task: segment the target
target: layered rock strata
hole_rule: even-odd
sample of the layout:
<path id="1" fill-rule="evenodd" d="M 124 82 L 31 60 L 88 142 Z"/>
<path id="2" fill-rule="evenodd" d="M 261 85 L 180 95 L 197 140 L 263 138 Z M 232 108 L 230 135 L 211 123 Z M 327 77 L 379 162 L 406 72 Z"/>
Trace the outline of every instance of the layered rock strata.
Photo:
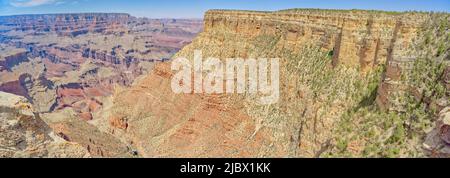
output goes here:
<path id="1" fill-rule="evenodd" d="M 342 103 L 338 101 L 321 116 L 317 116 L 322 98 L 310 100 L 307 97 L 312 95 L 308 89 L 298 88 L 299 92 L 295 98 L 300 104 L 306 102 L 310 106 L 300 106 L 295 109 L 300 118 L 288 117 L 274 118 L 283 120 L 269 120 L 269 106 L 257 111 L 257 107 L 241 97 L 233 95 L 211 94 L 176 94 L 171 91 L 170 83 L 174 73 L 168 64 L 158 64 L 151 74 L 130 89 L 118 92 L 114 96 L 114 104 L 109 115 L 104 116 L 109 120 L 111 133 L 133 144 L 144 156 L 153 157 L 169 156 L 184 157 L 257 157 L 320 156 L 331 144 L 331 130 L 339 116 L 349 103 Z M 387 63 L 393 65 L 397 61 L 410 56 L 406 54 L 426 17 L 423 13 L 399 13 L 356 11 L 311 10 L 291 10 L 272 12 L 210 10 L 205 15 L 204 30 L 193 42 L 182 49 L 175 57 L 186 57 L 191 60 L 195 50 L 203 50 L 204 58 L 213 57 L 223 60 L 229 58 L 241 58 L 245 59 L 263 57 L 285 57 L 298 51 L 309 44 L 320 47 L 322 51 L 328 53 L 334 67 L 343 65 L 350 70 L 359 71 L 362 75 Z M 288 78 L 280 86 L 282 92 L 289 92 L 293 86 Z M 282 67 L 288 62 L 286 58 L 280 58 Z M 281 68 L 284 74 L 287 69 Z M 392 73 L 392 68 L 387 71 Z"/>
<path id="2" fill-rule="evenodd" d="M 79 144 L 65 141 L 56 135 L 34 110 L 31 104 L 27 100 L 26 98 L 11 94 L 0 92 L 0 157 L 6 158 L 17 157 L 22 157 L 26 158 L 35 157 L 56 157 L 60 158 L 71 157 L 90 157 L 91 155 Z"/>
<path id="3" fill-rule="evenodd" d="M 106 32 L 110 33 L 113 32 L 127 33 L 126 25 L 132 18 L 129 14 L 111 13 L 87 13 L 85 14 L 55 14 L 33 15 L 26 15 L 8 16 L 0 17 L 0 23 L 10 27 L 17 31 L 24 31 L 33 30 L 37 32 L 56 32 L 60 35 L 67 36 L 76 36 L 92 32 L 97 32 L 101 33 Z"/>

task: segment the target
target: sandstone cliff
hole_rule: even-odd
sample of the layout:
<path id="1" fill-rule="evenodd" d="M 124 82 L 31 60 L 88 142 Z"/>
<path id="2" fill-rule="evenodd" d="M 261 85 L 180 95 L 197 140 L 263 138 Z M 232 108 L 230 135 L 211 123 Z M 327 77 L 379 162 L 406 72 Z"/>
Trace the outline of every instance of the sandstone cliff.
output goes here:
<path id="1" fill-rule="evenodd" d="M 291 9 L 273 12 L 210 10 L 205 14 L 203 31 L 190 43 L 198 30 L 196 21 L 135 19 L 125 14 L 80 14 L 7 17 L 0 18 L 0 25 L 5 24 L 12 29 L 0 34 L 0 41 L 7 46 L 9 53 L 0 59 L 0 90 L 22 95 L 32 102 L 48 125 L 40 124 L 45 133 L 53 131 L 65 142 L 75 143 L 93 157 L 340 157 L 401 157 L 448 156 L 449 129 L 448 125 L 449 71 L 449 14 L 408 13 L 348 10 Z M 260 105 L 256 100 L 262 94 L 175 94 L 170 87 L 174 75 L 169 58 L 185 57 L 191 61 L 195 50 L 201 50 L 204 58 L 280 58 L 280 100 L 273 105 Z M 19 142 L 11 144 L 5 142 L 5 157 L 30 155 Z M 8 123 L 13 117 L 2 120 L 8 133 L 13 132 L 16 125 Z M 45 143 L 50 142 L 44 135 L 42 150 L 48 148 Z M 128 29 L 117 28 L 126 24 Z M 68 39 L 66 35 L 78 37 Z M 48 155 L 39 153 L 36 157 Z"/>
<path id="2" fill-rule="evenodd" d="M 341 64 L 362 68 L 364 70 L 379 64 L 384 64 L 390 55 L 401 55 L 401 51 L 407 48 L 425 17 L 420 14 L 392 14 L 380 12 L 350 11 L 312 10 L 287 10 L 273 13 L 269 12 L 233 11 L 214 10 L 206 13 L 205 18 L 205 32 L 213 31 L 218 29 L 222 29 L 249 37 L 256 36 L 263 34 L 270 35 L 280 35 L 284 37 L 286 41 L 294 46 L 299 46 L 311 41 L 317 41 L 323 50 L 325 50 L 333 56 L 333 65 Z M 397 51 L 400 54 L 389 54 Z"/>
<path id="3" fill-rule="evenodd" d="M 383 66 L 389 61 L 403 57 L 414 57 L 407 51 L 414 46 L 413 42 L 429 15 L 422 13 L 397 13 L 362 11 L 305 10 L 270 12 L 212 10 L 205 14 L 205 29 L 193 42 L 182 49 L 175 57 L 186 57 L 192 61 L 194 50 L 202 50 L 204 58 L 213 57 L 222 59 L 231 58 L 242 58 L 275 57 L 280 58 L 281 77 L 280 82 L 281 98 L 277 104 L 266 106 L 259 106 L 252 95 L 190 94 L 175 94 L 171 91 L 170 82 L 174 73 L 170 69 L 170 63 L 160 64 L 144 79 L 130 89 L 116 91 L 112 108 L 101 120 L 110 124 L 105 130 L 135 146 L 142 155 L 149 157 L 284 157 L 363 156 L 384 157 L 421 156 L 421 142 L 416 140 L 409 141 L 405 138 L 403 115 L 386 114 L 377 110 L 374 102 L 384 72 Z"/>

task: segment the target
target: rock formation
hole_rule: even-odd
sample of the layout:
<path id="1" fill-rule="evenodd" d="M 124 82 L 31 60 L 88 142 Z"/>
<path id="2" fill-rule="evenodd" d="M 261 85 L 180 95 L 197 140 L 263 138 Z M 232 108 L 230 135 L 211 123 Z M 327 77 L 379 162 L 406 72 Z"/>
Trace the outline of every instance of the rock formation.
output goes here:
<path id="1" fill-rule="evenodd" d="M 28 104 L 39 117 L 39 123 L 30 123 L 42 128 L 39 132 L 39 140 L 35 141 L 40 152 L 28 153 L 25 141 L 29 141 L 28 134 L 32 132 L 25 132 L 26 128 L 21 128 L 20 124 L 8 125 L 9 121 L 16 117 L 2 112 L 0 125 L 7 134 L 3 139 L 1 157 L 84 157 L 84 153 L 90 157 L 123 157 L 140 156 L 130 145 L 99 129 L 98 120 L 93 119 L 101 114 L 103 107 L 108 107 L 109 98 L 116 88 L 128 87 L 141 77 L 151 71 L 155 63 L 166 61 L 174 54 L 185 45 L 190 43 L 192 39 L 202 28 L 201 20 L 179 19 L 154 19 L 136 18 L 127 14 L 107 13 L 83 13 L 81 14 L 56 14 L 34 15 L 4 16 L 0 17 L 0 71 L 0 91 L 11 93 L 21 96 L 21 100 L 26 99 Z M 72 142 L 79 149 L 84 151 L 83 154 L 61 156 L 46 150 L 65 152 L 66 148 L 70 151 Z M 51 143 L 53 138 L 47 138 L 50 132 L 63 143 L 71 143 L 64 145 Z M 19 134 L 26 135 L 27 138 L 19 138 Z M 17 139 L 10 136 L 17 135 Z"/>
<path id="2" fill-rule="evenodd" d="M 29 98 L 38 112 L 51 112 L 69 107 L 79 112 L 79 117 L 85 120 L 91 120 L 94 112 L 98 111 L 102 104 L 99 98 L 110 96 L 115 85 L 128 86 L 132 84 L 135 79 L 151 70 L 154 63 L 163 61 L 168 59 L 183 46 L 189 43 L 194 36 L 201 30 L 201 21 L 182 19 L 163 19 L 159 20 L 136 18 L 126 14 L 106 13 L 86 13 L 82 14 L 53 14 L 8 16 L 0 17 L 0 26 L 5 27 L 5 31 L 0 33 L 3 38 L 0 42 L 2 53 L 0 57 L 0 90 L 20 95 Z"/>
<path id="3" fill-rule="evenodd" d="M 428 133 L 427 137 L 425 141 L 424 146 L 425 150 L 427 150 L 432 157 L 450 157 L 450 108 L 448 107 L 440 111 L 436 125 L 435 129 Z"/>
<path id="4" fill-rule="evenodd" d="M 392 157 L 447 156 L 448 138 L 447 108 L 449 95 L 448 32 L 448 14 L 381 12 L 377 11 L 290 9 L 274 12 L 211 10 L 205 14 L 203 31 L 193 38 L 200 30 L 198 21 L 163 19 L 164 20 L 138 19 L 122 14 L 99 14 L 26 16 L 15 18 L 0 18 L 1 22 L 11 30 L 31 32 L 24 36 L 0 35 L 1 42 L 10 48 L 8 56 L 22 60 L 1 60 L 0 89 L 20 94 L 39 104 L 32 104 L 42 112 L 42 118 L 56 134 L 65 141 L 80 144 L 91 156 L 106 157 L 351 157 Z M 277 103 L 270 105 L 259 105 L 255 99 L 262 94 L 204 94 L 200 93 L 176 94 L 171 90 L 171 81 L 175 73 L 171 69 L 171 59 L 184 57 L 193 62 L 194 50 L 201 50 L 203 57 L 252 59 L 280 58 L 280 97 Z M 424 145 L 425 130 L 431 130 L 438 117 L 438 121 Z M 45 23 L 40 22 L 43 17 L 50 19 Z M 24 57 L 23 51 L 10 49 L 27 49 Z M 41 97 L 53 96 L 54 100 Z M 68 30 L 65 25 L 74 26 Z"/>
<path id="5" fill-rule="evenodd" d="M 76 36 L 92 32 L 118 32 L 125 33 L 127 32 L 126 25 L 132 18 L 129 14 L 109 13 L 88 13 L 84 14 L 55 14 L 33 15 L 26 15 L 10 16 L 0 17 L 0 23 L 10 27 L 17 31 L 25 31 L 32 30 L 38 32 L 56 32 L 60 35 L 67 36 Z"/>
<path id="6" fill-rule="evenodd" d="M 26 158 L 33 157 L 56 157 L 60 158 L 71 157 L 75 158 L 80 157 L 90 157 L 90 154 L 80 144 L 65 141 L 58 137 L 40 117 L 33 109 L 32 105 L 28 102 L 26 98 L 2 92 L 0 92 L 0 157 L 22 157 Z"/>
<path id="7" fill-rule="evenodd" d="M 360 145 L 367 143 L 355 142 L 342 144 L 333 136 L 335 131 L 340 129 L 344 116 L 357 108 L 366 107 L 379 95 L 379 102 L 384 97 L 383 89 L 377 94 L 378 81 L 381 77 L 378 69 L 389 63 L 386 75 L 392 75 L 394 62 L 407 57 L 414 40 L 429 16 L 423 13 L 396 13 L 364 11 L 294 10 L 274 12 L 211 10 L 206 13 L 204 31 L 192 42 L 173 57 L 186 57 L 191 60 L 195 50 L 202 50 L 204 58 L 213 57 L 222 59 L 235 58 L 279 57 L 281 61 L 281 98 L 278 105 L 270 106 L 257 106 L 246 96 L 211 94 L 175 94 L 171 91 L 170 83 L 174 73 L 170 69 L 170 63 L 157 65 L 149 75 L 131 88 L 115 93 L 113 106 L 104 120 L 109 120 L 111 132 L 118 137 L 132 143 L 144 156 L 153 157 L 173 156 L 178 157 L 288 157 L 292 156 L 313 157 L 331 153 L 335 148 L 352 150 L 355 155 L 363 151 Z M 308 55 L 308 45 L 317 46 L 321 49 L 311 56 L 323 59 L 320 53 L 326 53 L 333 67 L 325 65 L 321 68 Z M 291 69 L 289 63 L 299 63 L 299 69 Z M 299 74 L 290 74 L 290 70 L 296 70 Z M 324 70 L 324 72 L 307 72 L 311 70 Z M 388 105 L 380 102 L 381 107 Z M 388 133 L 387 138 L 394 136 Z M 305 64 L 301 60 L 310 62 Z"/>
<path id="8" fill-rule="evenodd" d="M 424 17 L 418 15 L 406 14 L 396 15 L 380 12 L 381 13 L 362 11 L 336 11 L 336 12 L 324 10 L 297 10 L 293 9 L 274 13 L 270 12 L 235 11 L 213 10 L 206 13 L 205 18 L 205 32 L 213 31 L 218 28 L 244 35 L 250 37 L 262 34 L 271 35 L 275 34 L 284 36 L 287 42 L 296 45 L 304 44 L 310 41 L 318 41 L 320 46 L 325 50 L 331 52 L 333 56 L 333 64 L 343 64 L 364 69 L 371 68 L 376 65 L 385 63 L 391 50 L 394 50 L 394 45 L 399 50 L 409 45 Z"/>

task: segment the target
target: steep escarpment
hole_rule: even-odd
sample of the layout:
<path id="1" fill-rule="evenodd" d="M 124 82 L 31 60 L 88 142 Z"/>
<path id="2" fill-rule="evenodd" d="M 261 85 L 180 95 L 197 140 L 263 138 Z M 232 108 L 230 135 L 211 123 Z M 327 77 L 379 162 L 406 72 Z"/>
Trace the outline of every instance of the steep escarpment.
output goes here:
<path id="1" fill-rule="evenodd" d="M 76 36 L 92 32 L 97 32 L 101 33 L 106 32 L 110 33 L 114 32 L 119 33 L 127 33 L 126 25 L 133 18 L 129 14 L 111 13 L 85 13 L 83 14 L 54 14 L 32 15 L 28 15 L 6 16 L 0 17 L 0 23 L 12 28 L 16 31 L 25 31 L 32 30 L 39 33 L 46 32 L 56 32 L 60 35 L 65 36 Z"/>
<path id="2" fill-rule="evenodd" d="M 407 93 L 414 96 L 414 100 L 422 101 L 427 105 L 437 111 L 439 111 L 449 104 L 448 101 L 449 77 L 450 67 L 449 63 L 448 24 L 449 18 L 448 14 L 431 14 L 419 30 L 418 35 L 414 39 L 412 43 L 408 48 L 404 48 L 402 55 L 394 55 L 386 64 L 386 71 L 378 92 L 377 103 L 384 110 L 407 111 L 407 100 L 401 96 Z"/>
<path id="3" fill-rule="evenodd" d="M 423 25 L 431 18 L 429 14 L 421 13 L 397 13 L 362 11 L 304 10 L 300 9 L 275 12 L 234 11 L 212 10 L 205 14 L 205 29 L 195 40 L 176 54 L 174 58 L 185 57 L 192 61 L 195 49 L 201 51 L 204 59 L 212 57 L 224 60 L 228 58 L 256 59 L 261 58 L 280 58 L 280 100 L 274 105 L 259 105 L 257 99 L 261 94 L 175 94 L 170 87 L 174 72 L 170 68 L 170 63 L 160 64 L 144 79 L 129 89 L 116 91 L 111 109 L 100 120 L 109 126 L 103 129 L 136 147 L 140 154 L 150 157 L 170 156 L 189 157 L 297 157 L 348 156 L 394 157 L 411 156 L 423 156 L 422 144 L 423 131 L 419 132 L 419 137 L 405 130 L 404 126 L 408 119 L 404 114 L 394 112 L 390 113 L 379 111 L 375 99 L 384 92 L 378 92 L 380 83 L 384 81 L 386 63 L 400 58 L 415 57 L 407 52 L 416 45 L 415 40 L 422 32 Z"/>
<path id="4" fill-rule="evenodd" d="M 26 158 L 35 157 L 55 157 L 60 158 L 71 157 L 75 158 L 88 157 L 132 157 L 131 149 L 110 135 L 101 132 L 94 126 L 78 119 L 66 119 L 67 115 L 56 114 L 55 118 L 44 114 L 38 114 L 31 104 L 26 98 L 8 93 L 0 92 L 0 157 L 22 157 Z M 52 118 L 57 120 L 48 120 Z"/>
<path id="5" fill-rule="evenodd" d="M 25 16 L 15 18 L 3 17 L 0 26 L 7 30 L 0 31 L 0 90 L 23 96 L 19 99 L 31 101 L 23 107 L 34 108 L 35 113 L 27 118 L 41 118 L 46 123 L 36 124 L 45 131 L 39 131 L 38 146 L 43 153 L 48 147 L 48 133 L 53 132 L 63 143 L 73 143 L 95 157 L 334 157 L 448 157 L 449 153 L 449 52 L 449 15 L 444 13 L 388 12 L 348 10 L 291 9 L 273 12 L 213 10 L 207 12 L 204 19 L 204 31 L 192 40 L 201 28 L 197 20 L 151 19 L 140 19 L 118 14 L 85 14 Z M 269 105 L 262 105 L 258 101 L 265 93 L 206 94 L 207 91 L 178 94 L 172 91 L 172 81 L 177 71 L 171 70 L 172 59 L 184 57 L 193 63 L 195 51 L 205 59 L 211 57 L 224 61 L 228 58 L 255 59 L 260 64 L 264 58 L 279 58 L 279 88 L 279 100 Z M 23 135 L 23 124 L 13 124 L 22 116 L 13 109 L 6 109 L 1 115 L 8 142 L 1 143 L 3 153 L 7 157 L 20 155 L 49 156 L 44 153 L 29 154 L 20 139 L 8 135 Z M 208 85 L 202 81 L 192 81 L 193 84 Z M 25 135 L 25 140 L 36 140 Z"/>
<path id="6" fill-rule="evenodd" d="M 57 136 L 47 124 L 41 119 L 39 114 L 35 113 L 31 105 L 26 98 L 2 92 L 0 92 L 0 157 L 25 157 L 63 157 L 90 157 L 90 154 L 80 144 L 65 141 Z"/>
<path id="7" fill-rule="evenodd" d="M 10 55 L 6 55 L 0 62 L 0 71 L 11 69 L 14 66 L 22 62 L 28 61 L 27 60 L 26 52 L 24 51 Z"/>
<path id="8" fill-rule="evenodd" d="M 231 11 L 209 11 L 205 16 L 205 32 L 212 31 L 216 29 L 222 29 L 249 37 L 257 36 L 262 34 L 267 35 L 280 35 L 293 47 L 301 45 L 316 40 L 321 49 L 328 52 L 333 56 L 333 65 L 342 64 L 354 67 L 359 67 L 363 70 L 381 64 L 385 63 L 388 57 L 397 54 L 389 54 L 399 52 L 408 46 L 424 19 L 424 16 L 419 14 L 396 14 L 356 11 L 341 11 L 301 10 L 287 10 L 275 13 L 267 12 Z"/>

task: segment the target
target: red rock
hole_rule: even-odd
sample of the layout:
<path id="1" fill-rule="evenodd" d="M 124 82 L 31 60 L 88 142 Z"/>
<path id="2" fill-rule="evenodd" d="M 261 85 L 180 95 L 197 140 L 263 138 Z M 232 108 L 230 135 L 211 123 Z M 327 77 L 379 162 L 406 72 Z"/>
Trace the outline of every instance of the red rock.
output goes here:
<path id="1" fill-rule="evenodd" d="M 109 122 L 112 127 L 120 129 L 125 130 L 128 128 L 128 122 L 126 118 L 116 116 L 112 116 L 109 120 Z"/>
<path id="2" fill-rule="evenodd" d="M 86 113 L 82 113 L 78 114 L 78 117 L 82 119 L 83 120 L 87 121 L 92 120 L 92 114 L 87 112 Z"/>
<path id="3" fill-rule="evenodd" d="M 39 32 L 52 31 L 56 32 L 60 35 L 67 36 L 75 36 L 86 33 L 91 32 L 126 32 L 126 25 L 130 20 L 130 15 L 121 13 L 82 13 L 78 14 L 65 14 L 43 15 L 30 15 L 10 16 L 6 16 L 0 19 L 0 23 L 7 24 L 16 28 L 14 29 L 20 31 L 33 30 Z"/>

